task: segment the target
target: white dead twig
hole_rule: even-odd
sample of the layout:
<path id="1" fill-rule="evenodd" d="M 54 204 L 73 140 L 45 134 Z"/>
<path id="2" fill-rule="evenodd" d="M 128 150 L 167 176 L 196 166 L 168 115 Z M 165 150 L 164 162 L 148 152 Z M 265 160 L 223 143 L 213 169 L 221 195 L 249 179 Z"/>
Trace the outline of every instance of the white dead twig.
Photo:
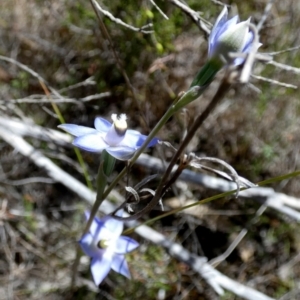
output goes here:
<path id="1" fill-rule="evenodd" d="M 213 259 L 209 262 L 211 265 L 215 267 L 227 258 L 234 250 L 246 235 L 248 233 L 248 229 L 244 228 L 241 231 L 231 244 L 224 253 Z M 244 226 L 246 227 L 249 227 L 249 225 L 253 224 L 258 218 L 260 216 L 264 213 L 267 207 L 267 206 L 263 204 L 257 211 L 254 217 L 248 222 L 248 226 Z"/>
<path id="2" fill-rule="evenodd" d="M 192 19 L 203 32 L 208 36 L 210 32 L 210 30 L 206 25 L 205 23 L 209 23 L 207 21 L 200 17 L 199 13 L 193 10 L 188 6 L 182 2 L 178 0 L 169 0 L 169 2 L 170 2 L 179 8 L 185 13 L 192 18 Z"/>
<path id="3" fill-rule="evenodd" d="M 263 81 L 276 85 L 281 86 L 286 88 L 290 88 L 297 89 L 298 87 L 298 86 L 290 84 L 283 82 L 282 82 L 272 79 L 260 76 L 252 74 L 251 73 L 251 77 L 256 79 L 259 80 Z"/>
<path id="4" fill-rule="evenodd" d="M 83 81 L 66 87 L 59 90 L 60 93 L 63 93 L 71 90 L 76 89 L 80 87 L 92 85 L 96 85 L 96 81 L 95 81 L 93 76 L 92 76 L 88 78 Z"/>
<path id="5" fill-rule="evenodd" d="M 160 8 L 154 1 L 155 0 L 149 0 L 152 4 L 158 11 L 166 20 L 169 20 L 168 16 L 163 12 Z"/>
<path id="6" fill-rule="evenodd" d="M 102 92 L 104 93 L 100 93 L 76 99 L 77 98 L 70 98 L 62 96 L 57 97 L 57 96 L 52 94 L 51 96 L 51 100 L 44 95 L 32 95 L 28 97 L 19 99 L 1 100 L 0 99 L 0 104 L 6 104 L 8 100 L 11 103 L 39 103 L 37 104 L 46 103 L 50 103 L 48 104 L 55 103 L 74 103 L 79 105 L 84 102 L 88 102 L 94 100 L 102 99 L 111 96 L 111 92 Z"/>
<path id="7" fill-rule="evenodd" d="M 26 178 L 18 180 L 13 180 L 1 179 L 0 177 L 0 183 L 3 184 L 15 186 L 25 185 L 35 183 L 53 184 L 56 182 L 53 179 L 44 177 L 32 177 L 30 178 Z"/>
<path id="8" fill-rule="evenodd" d="M 101 13 L 107 17 L 113 22 L 119 25 L 121 25 L 129 29 L 137 32 L 141 32 L 145 34 L 149 34 L 154 32 L 151 30 L 144 30 L 146 29 L 153 26 L 151 23 L 144 26 L 140 28 L 137 28 L 128 24 L 124 22 L 120 19 L 115 17 L 109 12 L 108 11 L 103 9 L 96 0 L 91 0 L 93 4 Z"/>
<path id="9" fill-rule="evenodd" d="M 265 7 L 264 13 L 263 14 L 257 26 L 257 31 L 259 32 L 262 28 L 266 20 L 270 13 L 272 6 L 274 2 L 274 0 L 269 0 Z"/>
<path id="10" fill-rule="evenodd" d="M 279 63 L 275 61 L 272 60 L 267 63 L 268 64 L 273 65 L 278 68 L 282 69 L 286 71 L 291 72 L 298 75 L 300 74 L 300 68 L 293 67 L 285 64 Z"/>
<path id="11" fill-rule="evenodd" d="M 156 244 L 163 246 L 170 254 L 172 256 L 186 263 L 196 272 L 205 279 L 218 294 L 222 295 L 225 289 L 245 299 L 252 300 L 274 300 L 274 299 L 251 288 L 237 282 L 229 278 L 213 268 L 213 267 L 206 262 L 206 258 L 197 256 L 192 254 L 181 246 L 180 244 L 174 243 L 169 240 L 163 235 L 147 226 L 143 225 L 136 228 L 135 232 L 144 238 Z M 0 126 L 0 134 L 1 138 L 11 145 L 14 149 L 30 159 L 38 166 L 46 170 L 49 176 L 67 187 L 80 197 L 92 205 L 96 197 L 95 193 L 91 191 L 84 185 L 54 164 L 51 160 L 44 156 L 42 153 L 35 149 L 21 137 L 11 131 Z M 114 210 L 114 205 L 107 201 L 104 201 L 101 206 L 100 210 L 107 214 Z M 123 197 L 116 192 L 113 192 L 113 197 L 124 201 Z M 127 225 L 134 227 L 139 224 L 135 221 L 130 221 Z"/>
<path id="12" fill-rule="evenodd" d="M 295 51 L 299 50 L 300 49 L 300 45 L 299 45 L 297 46 L 296 46 L 282 50 L 278 51 L 265 53 L 267 55 L 273 56 L 278 55 L 284 53 Z"/>

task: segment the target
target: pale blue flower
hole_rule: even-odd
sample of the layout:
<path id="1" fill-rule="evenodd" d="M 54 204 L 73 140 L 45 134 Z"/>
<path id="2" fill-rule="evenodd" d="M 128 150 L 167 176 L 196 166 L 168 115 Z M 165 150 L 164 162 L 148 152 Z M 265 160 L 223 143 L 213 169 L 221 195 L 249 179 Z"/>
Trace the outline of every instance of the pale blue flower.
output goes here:
<path id="1" fill-rule="evenodd" d="M 249 52 L 252 46 L 253 38 L 253 33 L 249 29 L 250 19 L 243 22 L 239 22 L 239 18 L 240 17 L 236 16 L 228 20 L 228 11 L 225 5 L 213 28 L 209 37 L 209 47 L 208 54 L 209 58 L 213 58 L 228 63 L 232 62 L 236 65 L 240 64 L 245 60 L 242 58 L 237 58 L 233 60 L 229 57 L 229 53 L 240 52 Z M 257 47 L 261 46 L 259 44 Z"/>
<path id="2" fill-rule="evenodd" d="M 76 146 L 87 151 L 94 152 L 101 152 L 105 149 L 110 155 L 120 160 L 127 160 L 131 158 L 136 150 L 142 146 L 147 137 L 136 130 L 131 130 L 127 129 L 126 115 L 121 113 L 120 117 L 113 113 L 112 117 L 113 123 L 110 122 L 100 117 L 97 117 L 94 122 L 95 129 L 93 128 L 71 124 L 63 124 L 58 126 L 58 127 L 75 136 L 73 143 Z M 148 147 L 154 146 L 158 143 L 158 139 L 154 137 L 148 145 Z"/>
<path id="3" fill-rule="evenodd" d="M 79 242 L 84 252 L 92 258 L 91 265 L 91 271 L 95 284 L 98 285 L 103 281 L 111 269 L 129 278 L 131 278 L 127 263 L 124 254 L 132 251 L 138 247 L 139 243 L 132 239 L 126 236 L 121 236 L 123 229 L 123 222 L 112 218 L 112 217 L 107 216 L 100 220 L 95 216 L 88 233 L 83 236 Z M 89 219 L 89 213 L 86 212 L 86 218 Z M 122 212 L 117 215 L 122 216 Z"/>

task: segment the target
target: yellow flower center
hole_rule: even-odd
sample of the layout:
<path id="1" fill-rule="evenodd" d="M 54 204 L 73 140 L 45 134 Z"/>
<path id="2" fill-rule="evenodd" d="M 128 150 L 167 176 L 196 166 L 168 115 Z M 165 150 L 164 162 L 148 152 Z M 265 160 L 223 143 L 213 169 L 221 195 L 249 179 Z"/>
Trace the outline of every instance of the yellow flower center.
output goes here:
<path id="1" fill-rule="evenodd" d="M 108 240 L 100 240 L 97 245 L 99 247 L 97 248 L 105 249 L 109 247 L 110 243 L 110 241 Z"/>

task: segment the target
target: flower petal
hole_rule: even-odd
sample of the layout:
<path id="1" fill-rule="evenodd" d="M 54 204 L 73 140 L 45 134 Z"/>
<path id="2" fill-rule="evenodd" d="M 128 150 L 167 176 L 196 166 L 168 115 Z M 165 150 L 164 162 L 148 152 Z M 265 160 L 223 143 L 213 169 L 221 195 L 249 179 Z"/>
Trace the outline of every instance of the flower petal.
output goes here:
<path id="1" fill-rule="evenodd" d="M 122 146 L 124 146 L 137 149 L 136 148 L 140 146 L 141 146 L 144 141 L 147 137 L 148 136 L 143 135 L 139 132 L 134 130 L 127 130 L 124 138 L 119 145 Z"/>
<path id="2" fill-rule="evenodd" d="M 73 124 L 62 124 L 57 127 L 61 129 L 62 129 L 71 134 L 77 137 L 78 136 L 80 136 L 88 134 L 96 133 L 97 131 L 93 128 L 82 126 L 77 125 Z"/>
<path id="3" fill-rule="evenodd" d="M 223 24 L 222 27 L 218 28 L 218 31 L 215 32 L 213 37 L 210 39 L 209 40 L 209 50 L 208 52 L 210 57 L 214 55 L 219 42 L 218 40 L 222 34 L 228 30 L 228 28 L 232 27 L 233 26 L 237 23 L 239 17 L 237 16 L 235 16 Z"/>
<path id="4" fill-rule="evenodd" d="M 252 31 L 249 31 L 247 35 L 245 44 L 242 50 L 242 52 L 246 53 L 249 52 L 250 48 L 251 50 L 252 43 L 254 39 L 254 35 Z"/>
<path id="5" fill-rule="evenodd" d="M 249 30 L 247 37 L 244 48 L 242 50 L 243 53 L 248 53 L 253 50 L 257 51 L 258 49 L 262 44 L 263 43 L 257 43 L 255 49 L 253 44 L 254 36 L 252 32 L 250 31 Z M 239 57 L 234 60 L 234 65 L 237 65 L 235 66 L 242 64 L 245 60 L 244 58 L 240 57 Z"/>
<path id="6" fill-rule="evenodd" d="M 226 22 L 225 23 L 219 30 L 217 33 L 217 34 L 215 38 L 218 39 L 218 37 L 219 37 L 226 31 L 230 28 L 235 26 L 238 22 L 239 20 L 239 16 L 237 15 L 233 17 Z"/>
<path id="7" fill-rule="evenodd" d="M 110 232 L 109 240 L 110 239 L 117 239 L 121 234 L 123 230 L 123 226 L 124 226 L 123 222 L 119 220 L 117 220 L 109 216 L 106 217 L 102 219 L 104 226 L 103 227 Z M 102 240 L 102 237 L 101 238 Z"/>
<path id="8" fill-rule="evenodd" d="M 228 15 L 228 11 L 226 6 L 225 5 L 222 11 L 218 17 L 211 31 L 209 38 L 209 47 L 210 49 L 215 40 L 215 37 L 224 24 L 226 23 Z M 210 53 L 210 50 L 209 51 Z"/>
<path id="9" fill-rule="evenodd" d="M 119 236 L 121 237 L 117 240 L 115 248 L 115 253 L 120 254 L 124 254 L 132 251 L 138 247 L 139 245 L 139 243 L 129 237 L 125 236 Z"/>
<path id="10" fill-rule="evenodd" d="M 124 210 L 123 209 L 119 209 L 115 214 L 117 216 L 122 217 L 124 212 Z"/>
<path id="11" fill-rule="evenodd" d="M 152 147 L 156 145 L 160 140 L 157 138 L 153 138 L 147 146 L 148 147 Z"/>
<path id="12" fill-rule="evenodd" d="M 73 144 L 78 147 L 87 151 L 94 152 L 100 152 L 106 148 L 108 147 L 108 146 L 103 139 L 103 134 L 98 132 L 96 133 L 89 134 L 81 136 L 80 136 L 74 139 Z"/>
<path id="13" fill-rule="evenodd" d="M 91 271 L 94 281 L 97 286 L 102 282 L 109 272 L 111 268 L 112 264 L 112 260 L 104 258 L 106 257 L 104 256 L 100 257 L 95 257 L 92 259 L 91 266 Z"/>
<path id="14" fill-rule="evenodd" d="M 217 29 L 217 30 L 221 28 L 224 25 L 227 20 L 228 16 L 228 10 L 226 4 L 223 8 L 223 9 L 217 19 L 213 28 L 213 29 Z"/>
<path id="15" fill-rule="evenodd" d="M 99 218 L 95 217 L 92 222 L 90 227 L 89 231 L 94 237 L 96 233 L 99 229 L 98 228 L 104 225 L 103 224 L 103 223 Z M 87 221 L 88 221 L 90 216 L 90 212 L 89 211 L 85 211 L 86 222 Z"/>
<path id="16" fill-rule="evenodd" d="M 123 146 L 125 146 L 138 149 L 137 148 L 141 147 L 144 142 L 147 138 L 147 136 L 142 134 L 137 131 L 133 130 L 127 130 L 124 140 L 118 145 Z M 156 138 L 155 138 L 151 140 L 147 147 L 151 147 L 157 144 L 159 140 Z"/>
<path id="17" fill-rule="evenodd" d="M 109 154 L 117 159 L 122 160 L 127 160 L 131 158 L 136 150 L 135 148 L 132 148 L 124 146 L 118 146 L 116 147 L 110 147 L 106 148 L 106 150 Z"/>
<path id="18" fill-rule="evenodd" d="M 80 245 L 85 254 L 90 257 L 98 257 L 104 254 L 104 250 L 98 247 L 97 246 L 97 240 L 95 240 L 94 236 L 89 233 L 85 234 L 85 236 L 84 234 L 79 242 Z"/>
<path id="19" fill-rule="evenodd" d="M 118 146 L 122 141 L 125 137 L 126 132 L 126 128 L 125 130 L 117 131 L 115 125 L 112 125 L 110 129 L 107 132 L 104 137 L 105 142 L 110 146 L 115 147 L 113 146 Z"/>
<path id="20" fill-rule="evenodd" d="M 112 261 L 111 268 L 116 272 L 121 274 L 130 279 L 131 277 L 129 269 L 125 258 L 124 255 L 121 255 L 115 254 Z"/>
<path id="21" fill-rule="evenodd" d="M 94 122 L 94 125 L 97 130 L 103 132 L 107 132 L 110 128 L 112 124 L 110 122 L 103 118 L 99 117 L 97 117 Z"/>

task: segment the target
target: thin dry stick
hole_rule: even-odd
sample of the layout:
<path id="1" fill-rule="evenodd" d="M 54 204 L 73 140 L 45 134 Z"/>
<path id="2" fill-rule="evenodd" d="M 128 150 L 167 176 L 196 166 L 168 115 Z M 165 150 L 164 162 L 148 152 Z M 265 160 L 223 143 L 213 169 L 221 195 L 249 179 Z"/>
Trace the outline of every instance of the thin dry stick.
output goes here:
<path id="1" fill-rule="evenodd" d="M 183 3 L 178 0 L 169 0 L 169 2 L 170 2 L 179 8 L 185 13 L 192 18 L 192 19 L 197 25 L 205 34 L 207 37 L 210 33 L 210 29 L 205 25 L 205 22 L 208 23 L 207 21 L 200 17 L 199 13 L 191 9 L 190 7 Z"/>
<path id="2" fill-rule="evenodd" d="M 109 12 L 103 9 L 96 0 L 91 0 L 91 2 L 93 6 L 94 7 L 116 24 L 121 25 L 129 29 L 137 32 L 141 32 L 145 34 L 149 34 L 153 33 L 153 30 L 145 30 L 145 29 L 153 26 L 151 23 L 144 26 L 140 28 L 137 28 L 128 24 L 124 22 L 120 19 L 115 17 Z"/>
<path id="3" fill-rule="evenodd" d="M 231 86 L 231 82 L 227 80 L 230 76 L 230 70 L 225 75 L 223 80 L 216 94 L 212 100 L 203 112 L 194 122 L 183 141 L 178 150 L 173 157 L 166 171 L 167 175 L 166 176 L 166 180 L 171 172 L 179 157 L 193 137 L 197 131 L 217 105 L 222 99 L 225 95 Z M 174 183 L 178 178 L 184 169 L 185 165 L 181 163 L 169 181 L 165 186 L 162 191 L 162 195 L 170 185 Z M 163 176 L 162 182 L 165 180 Z"/>
<path id="4" fill-rule="evenodd" d="M 76 89 L 83 86 L 96 85 L 96 81 L 95 81 L 93 76 L 90 77 L 81 82 L 71 85 L 68 86 L 59 90 L 60 93 L 66 92 L 71 90 Z"/>
<path id="5" fill-rule="evenodd" d="M 285 49 L 286 50 L 275 51 L 277 52 L 272 52 L 264 53 L 271 56 L 273 56 L 278 55 L 283 53 L 295 51 L 300 49 L 300 45 L 293 47 Z"/>
<path id="6" fill-rule="evenodd" d="M 271 10 L 272 6 L 274 2 L 274 0 L 269 0 L 269 1 L 266 6 L 263 14 L 262 17 L 259 22 L 257 26 L 257 31 L 259 32 L 263 26 L 267 18 L 268 17 Z"/>
<path id="7" fill-rule="evenodd" d="M 160 8 L 154 1 L 155 0 L 149 0 L 151 3 L 159 12 L 166 20 L 169 20 L 168 16 L 165 14 L 164 13 Z"/>
<path id="8" fill-rule="evenodd" d="M 276 85 L 281 86 L 287 88 L 297 89 L 298 87 L 298 86 L 290 84 L 283 82 L 282 82 L 272 79 L 252 74 L 251 77 L 255 78 L 255 79 L 263 81 Z"/>
<path id="9" fill-rule="evenodd" d="M 53 103 L 74 103 L 81 106 L 82 102 L 88 102 L 93 100 L 100 99 L 111 96 L 111 92 L 103 92 L 105 93 L 101 93 L 88 96 L 81 98 L 76 99 L 74 98 L 64 98 L 60 97 L 56 99 L 56 96 L 50 98 Z M 49 98 L 44 96 L 45 95 L 31 95 L 31 96 L 19 99 L 9 99 L 10 103 L 50 103 L 50 102 Z M 0 100 L 0 103 L 5 103 L 8 101 L 6 100 Z"/>
<path id="10" fill-rule="evenodd" d="M 300 74 L 300 68 L 293 67 L 285 64 L 279 63 L 275 61 L 269 61 L 267 64 L 273 65 L 278 68 L 282 69 L 286 71 L 291 72 L 298 75 Z"/>
<path id="11" fill-rule="evenodd" d="M 246 235 L 248 233 L 248 229 L 244 228 L 238 235 L 225 252 L 219 256 L 209 261 L 210 264 L 214 267 L 216 267 L 230 255 L 242 240 Z M 255 215 L 249 222 L 248 226 L 245 227 L 249 227 L 254 223 L 255 223 L 258 218 L 259 217 L 264 213 L 267 208 L 267 205 L 263 204 L 257 211 Z"/>
<path id="12" fill-rule="evenodd" d="M 17 66 L 30 74 L 34 77 L 38 79 L 41 84 L 47 85 L 47 86 L 53 94 L 59 98 L 63 98 L 56 90 L 49 85 L 45 79 L 36 72 L 31 69 L 27 66 L 15 60 L 5 56 L 0 55 L 0 60 L 2 60 L 13 64 Z M 49 102 L 51 102 L 50 99 Z"/>

